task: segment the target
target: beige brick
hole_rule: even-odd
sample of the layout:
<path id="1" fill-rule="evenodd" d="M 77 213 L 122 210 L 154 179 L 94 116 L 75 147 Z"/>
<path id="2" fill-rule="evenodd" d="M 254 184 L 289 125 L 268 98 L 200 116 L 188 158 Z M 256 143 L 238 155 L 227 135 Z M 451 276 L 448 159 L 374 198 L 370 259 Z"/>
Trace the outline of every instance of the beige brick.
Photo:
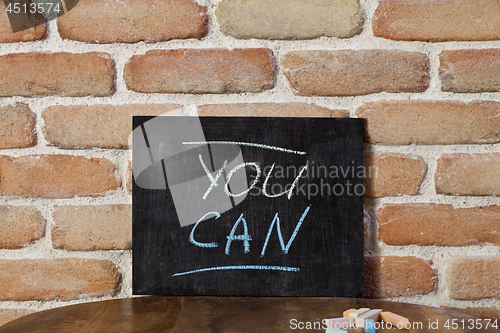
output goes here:
<path id="1" fill-rule="evenodd" d="M 500 321 L 500 310 L 496 308 L 492 307 L 468 307 L 464 308 L 452 307 L 444 306 L 444 308 L 451 310 L 458 311 L 473 316 L 477 318 L 486 319 L 490 319 L 493 321 L 495 320 Z"/>
<path id="2" fill-rule="evenodd" d="M 478 154 L 454 153 L 456 154 L 442 154 L 438 161 L 437 170 L 435 176 L 436 193 L 441 194 L 466 195 L 500 195 L 500 153 Z"/>
<path id="3" fill-rule="evenodd" d="M 453 257 L 448 260 L 445 277 L 448 290 L 451 298 L 459 300 L 471 300 L 485 298 L 500 298 L 500 258 L 496 256 L 479 256 L 475 257 Z"/>
<path id="4" fill-rule="evenodd" d="M 375 36 L 396 40 L 437 42 L 452 41 L 469 41 L 496 40 L 500 39 L 500 3 L 496 0 L 455 0 L 451 1 L 435 0 L 380 0 L 373 18 L 372 27 Z"/>
<path id="5" fill-rule="evenodd" d="M 461 93 L 496 92 L 500 90 L 500 49 L 487 49 L 475 50 L 460 50 L 444 51 L 439 54 L 440 62 L 439 74 L 441 81 L 443 91 Z"/>
<path id="6" fill-rule="evenodd" d="M 450 205 L 423 203 L 409 204 L 385 204 L 378 211 L 379 239 L 389 245 L 401 246 L 406 245 L 435 246 L 459 246 L 489 244 L 500 245 L 500 235 L 496 234 L 500 227 L 500 206 L 465 208 L 454 208 Z"/>
<path id="7" fill-rule="evenodd" d="M 36 197 L 51 198 L 69 198 L 75 196 L 95 196 L 102 195 L 107 191 L 117 189 L 121 184 L 114 176 L 115 166 L 107 159 L 96 158 L 88 159 L 84 157 L 64 155 L 30 155 L 16 158 L 5 156 L 0 156 L 0 195 L 5 196 Z"/>
<path id="8" fill-rule="evenodd" d="M 422 92 L 428 89 L 429 83 L 429 67 L 427 57 L 421 53 L 392 50 L 340 50 L 336 51 L 293 51 L 286 54 L 283 59 L 284 73 L 295 93 L 299 95 L 310 96 L 340 96 L 363 95 L 382 92 L 396 93 L 407 92 Z"/>
<path id="9" fill-rule="evenodd" d="M 399 101 L 380 101 L 364 103 L 356 112 L 357 117 L 366 119 L 366 141 L 375 144 L 397 145 L 418 144 L 480 144 L 500 142 L 500 117 L 497 117 L 500 112 L 500 103 L 491 101 L 473 101 L 469 102 L 455 101 L 420 100 L 401 100 Z"/>
<path id="10" fill-rule="evenodd" d="M 198 116 L 228 116 L 239 117 L 243 116 L 256 117 L 334 117 L 344 118 L 350 116 L 346 110 L 333 110 L 315 105 L 317 104 L 299 103 L 235 103 L 233 104 L 220 104 L 202 105 L 198 107 Z"/>
<path id="11" fill-rule="evenodd" d="M 31 147 L 36 145 L 37 140 L 35 128 L 36 122 L 36 116 L 27 105 L 19 103 L 15 106 L 0 107 L 0 149 L 21 148 Z"/>
<path id="12" fill-rule="evenodd" d="M 45 109 L 42 115 L 45 123 L 44 131 L 46 138 L 51 144 L 61 148 L 90 148 L 94 147 L 103 148 L 116 148 L 125 149 L 129 148 L 129 136 L 132 130 L 132 116 L 156 116 L 163 115 L 175 110 L 179 111 L 175 114 L 182 115 L 181 106 L 174 104 L 159 104 L 155 105 L 137 104 L 129 105 L 101 105 L 85 106 L 81 105 L 67 106 L 53 106 Z"/>
<path id="13" fill-rule="evenodd" d="M 97 205 L 95 206 L 57 206 L 54 211 L 54 224 L 52 230 L 52 241 L 54 248 L 69 250 L 126 250 L 131 249 L 132 239 L 132 210 L 130 205 Z"/>
<path id="14" fill-rule="evenodd" d="M 228 93 L 257 92 L 273 88 L 275 83 L 275 64 L 271 50 L 262 49 L 191 49 L 169 50 L 155 50 L 149 51 L 144 55 L 134 56 L 125 64 L 124 76 L 128 89 L 138 92 L 147 93 Z"/>
<path id="15" fill-rule="evenodd" d="M 14 26 L 18 32 L 13 32 L 12 26 L 7 13 L 4 1 L 0 1 L 0 43 L 13 43 L 35 41 L 45 39 L 47 28 L 44 17 L 38 13 L 30 16 L 20 14 L 16 15 L 12 15 L 11 19 L 14 19 Z M 20 0 L 19 3 L 28 2 L 24 0 Z M 34 23 L 36 26 L 30 28 Z"/>
<path id="16" fill-rule="evenodd" d="M 371 197 L 379 197 L 409 195 L 419 195 L 419 190 L 427 171 L 427 165 L 420 156 L 408 154 L 386 153 L 368 153 L 364 155 L 366 175 L 365 180 L 366 191 L 364 196 Z"/>
<path id="17" fill-rule="evenodd" d="M 27 315 L 36 312 L 32 310 L 22 309 L 14 309 L 2 308 L 4 309 L 0 309 L 0 326 L 1 326 L 11 321 Z"/>
<path id="18" fill-rule="evenodd" d="M 346 0 L 342 1 L 330 0 L 275 0 L 271 1 L 261 0 L 224 0 L 216 5 L 215 13 L 223 33 L 236 38 L 253 38 L 289 40 L 318 38 L 322 36 L 331 37 L 348 38 L 359 34 L 362 30 L 364 16 L 358 0 Z"/>
<path id="19" fill-rule="evenodd" d="M 7 301 L 17 301 L 36 300 L 45 301 L 57 299 L 64 301 L 87 297 L 100 297 L 108 295 L 114 296 L 117 292 L 120 275 L 113 262 L 106 260 L 67 258 L 65 259 L 32 259 L 10 260 L 0 260 L 0 300 Z"/>
<path id="20" fill-rule="evenodd" d="M 108 96 L 114 93 L 115 89 L 114 83 L 115 75 L 114 62 L 108 54 L 95 52 L 87 53 L 54 53 L 33 52 L 29 53 L 17 53 L 0 56 L 0 93 L 1 97 L 17 96 L 32 97 L 52 96 L 53 95 L 69 97 L 98 96 L 96 97 Z"/>
<path id="21" fill-rule="evenodd" d="M 0 234 L 0 249 L 18 249 L 41 238 L 45 235 L 45 229 L 46 221 L 42 216 L 40 211 L 33 207 L 19 206 L 0 206 L 0 230 L 3 230 Z"/>
<path id="22" fill-rule="evenodd" d="M 404 257 L 388 256 L 379 257 L 375 256 L 365 256 L 364 265 L 364 297 L 373 298 L 408 296 L 427 294 L 434 291 L 437 278 L 437 274 L 436 270 L 432 268 L 432 261 L 423 260 L 415 257 L 408 256 Z"/>
<path id="23" fill-rule="evenodd" d="M 80 0 L 75 8 L 68 13 L 58 18 L 58 28 L 60 37 L 83 42 L 106 43 L 133 43 L 141 41 L 150 42 L 157 42 L 178 39 L 195 38 L 200 39 L 206 35 L 208 30 L 208 19 L 205 7 L 201 7 L 191 0 L 173 0 L 169 1 L 153 0 L 123 0 L 119 1 L 103 0 Z"/>

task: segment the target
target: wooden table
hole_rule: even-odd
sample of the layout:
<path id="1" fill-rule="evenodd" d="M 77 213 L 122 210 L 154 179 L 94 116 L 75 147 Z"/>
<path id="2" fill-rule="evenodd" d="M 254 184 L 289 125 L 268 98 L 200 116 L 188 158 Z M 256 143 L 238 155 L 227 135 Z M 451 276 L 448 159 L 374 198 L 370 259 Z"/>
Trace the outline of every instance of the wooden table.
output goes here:
<path id="1" fill-rule="evenodd" d="M 25 316 L 0 327 L 0 333 L 27 332 L 75 333 L 80 332 L 113 333 L 140 332 L 224 333 L 307 332 L 325 332 L 325 329 L 304 329 L 316 322 L 321 323 L 322 319 L 341 317 L 344 310 L 363 307 L 376 308 L 394 312 L 407 317 L 413 324 L 422 323 L 422 328 L 415 327 L 401 332 L 452 332 L 456 333 L 467 332 L 497 332 L 495 328 L 481 329 L 467 329 L 468 325 L 474 321 L 473 317 L 455 311 L 418 305 L 362 299 L 336 298 L 263 298 L 241 297 L 141 297 L 80 304 L 53 309 Z M 448 329 L 443 327 L 448 319 L 450 326 L 455 318 L 459 329 Z M 439 322 L 439 329 L 429 329 L 429 322 Z M 398 332 L 398 329 L 380 329 L 376 332 Z M 348 332 L 363 332 L 362 328 Z M 460 328 L 464 319 L 465 329 Z"/>

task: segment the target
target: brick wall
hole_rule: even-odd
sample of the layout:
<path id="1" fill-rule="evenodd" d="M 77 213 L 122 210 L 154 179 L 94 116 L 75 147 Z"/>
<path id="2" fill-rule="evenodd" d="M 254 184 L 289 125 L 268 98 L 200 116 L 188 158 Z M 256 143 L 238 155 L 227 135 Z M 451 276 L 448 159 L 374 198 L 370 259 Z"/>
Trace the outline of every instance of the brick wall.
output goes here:
<path id="1" fill-rule="evenodd" d="M 371 297 L 456 308 L 484 317 L 500 317 L 500 142 L 500 2 L 496 0 L 270 0 L 120 0 L 81 0 L 73 10 L 56 21 L 13 34 L 2 7 L 0 21 L 0 324 L 34 311 L 86 301 L 131 296 L 131 213 L 129 133 L 132 115 L 158 115 L 174 110 L 185 115 L 278 116 L 365 117 L 366 164 L 377 169 L 366 181 L 368 189 L 365 201 L 365 295 Z"/>

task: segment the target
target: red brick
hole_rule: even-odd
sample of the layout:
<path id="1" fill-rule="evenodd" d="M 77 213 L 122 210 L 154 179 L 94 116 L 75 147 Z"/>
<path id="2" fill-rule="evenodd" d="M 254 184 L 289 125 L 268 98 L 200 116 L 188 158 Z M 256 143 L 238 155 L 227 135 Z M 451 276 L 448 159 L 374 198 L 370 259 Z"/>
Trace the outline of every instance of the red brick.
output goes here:
<path id="1" fill-rule="evenodd" d="M 178 50 L 155 50 L 149 51 L 144 55 L 134 56 L 125 64 L 124 76 L 128 89 L 138 92 L 147 93 L 220 93 L 258 92 L 273 88 L 275 83 L 275 65 L 273 56 L 271 51 L 267 49 L 182 49 Z"/>
<path id="2" fill-rule="evenodd" d="M 375 144 L 399 145 L 414 144 L 471 144 L 494 143 L 500 142 L 500 118 L 496 116 L 500 113 L 500 103 L 491 101 L 473 101 L 469 102 L 455 101 L 420 100 L 398 100 L 393 101 L 380 101 L 364 103 L 356 112 L 357 117 L 366 119 L 366 141 Z"/>
<path id="3" fill-rule="evenodd" d="M 223 33 L 236 38 L 257 38 L 291 40 L 316 38 L 321 36 L 345 38 L 353 37 L 362 31 L 364 15 L 358 0 L 331 1 L 319 0 L 296 0 L 292 2 L 288 0 L 225 0 L 217 3 L 215 13 Z"/>
<path id="4" fill-rule="evenodd" d="M 364 155 L 366 175 L 365 180 L 365 185 L 366 189 L 365 196 L 370 197 L 379 197 L 409 195 L 418 195 L 420 187 L 427 172 L 427 165 L 420 156 L 409 154 L 385 153 L 368 153 Z"/>
<path id="5" fill-rule="evenodd" d="M 20 103 L 15 106 L 0 107 L 0 149 L 21 148 L 31 147 L 36 145 L 37 140 L 35 128 L 36 122 L 36 115 L 32 112 L 28 106 Z"/>
<path id="6" fill-rule="evenodd" d="M 57 206 L 54 211 L 54 224 L 52 230 L 52 241 L 54 248 L 69 250 L 127 250 L 131 249 L 132 239 L 132 210 L 130 205 L 97 205 L 95 206 Z"/>
<path id="7" fill-rule="evenodd" d="M 57 299 L 64 301 L 86 297 L 100 297 L 108 295 L 114 296 L 117 292 L 120 275 L 113 262 L 105 260 L 68 258 L 64 259 L 40 259 L 0 260 L 0 300 L 7 301 L 17 301 L 36 300 L 45 301 Z"/>
<path id="8" fill-rule="evenodd" d="M 446 272 L 446 283 L 451 298 L 459 300 L 471 300 L 485 298 L 500 298 L 500 259 L 496 256 L 480 256 L 476 257 L 453 257 L 448 260 Z"/>
<path id="9" fill-rule="evenodd" d="M 371 210 L 370 210 L 366 207 L 364 207 L 363 217 L 364 233 L 364 252 L 367 253 L 371 253 L 375 248 L 376 243 L 376 239 L 374 229 L 375 231 L 374 225 L 375 221 L 376 221 Z"/>
<path id="10" fill-rule="evenodd" d="M 235 103 L 233 104 L 220 104 L 202 105 L 198 107 L 198 116 L 228 116 L 241 117 L 243 116 L 258 117 L 336 117 L 344 118 L 350 116 L 346 110 L 333 110 L 315 105 L 317 104 L 299 103 Z"/>
<path id="11" fill-rule="evenodd" d="M 81 105 L 67 106 L 53 106 L 45 109 L 42 115 L 45 125 L 44 130 L 46 140 L 52 144 L 61 148 L 90 148 L 94 147 L 103 148 L 129 148 L 129 136 L 132 131 L 132 116 L 148 115 L 153 116 L 163 115 L 174 110 L 178 110 L 177 114 L 182 116 L 181 105 L 171 104 L 158 104 L 154 105 L 138 104 L 132 104 L 128 105 L 101 105 L 85 106 Z"/>
<path id="12" fill-rule="evenodd" d="M 45 19 L 41 14 L 29 15 L 18 14 L 16 15 L 12 15 L 10 19 L 14 19 L 14 26 L 17 32 L 13 32 L 12 26 L 6 11 L 5 2 L 0 0 L 0 43 L 13 43 L 35 41 L 44 39 L 46 35 L 47 27 Z M 21 3 L 25 2 L 28 3 L 30 1 L 20 0 L 15 2 Z M 33 22 L 36 26 L 34 27 L 28 27 L 33 25 Z"/>
<path id="13" fill-rule="evenodd" d="M 128 193 L 132 193 L 132 163 L 133 162 L 129 161 L 127 171 L 127 178 L 126 189 Z"/>
<path id="14" fill-rule="evenodd" d="M 364 297 L 375 298 L 421 295 L 434 291 L 437 278 L 437 273 L 432 267 L 432 261 L 423 260 L 415 257 L 405 256 L 407 257 L 385 256 L 381 257 L 371 256 L 366 256 L 364 262 Z"/>
<path id="15" fill-rule="evenodd" d="M 36 311 L 24 309 L 10 309 L 4 308 L 6 309 L 0 309 L 0 326 L 1 326 L 11 321 L 35 312 Z"/>
<path id="16" fill-rule="evenodd" d="M 454 153 L 456 154 L 442 154 L 438 161 L 435 177 L 435 186 L 437 194 L 470 195 L 500 195 L 500 153 L 478 154 Z"/>
<path id="17" fill-rule="evenodd" d="M 51 198 L 69 198 L 75 196 L 94 196 L 103 195 L 106 191 L 118 189 L 120 182 L 114 177 L 115 167 L 109 160 L 98 158 L 88 159 L 84 157 L 64 155 L 30 155 L 16 158 L 5 156 L 0 156 L 0 195 L 5 196 L 36 197 Z"/>
<path id="18" fill-rule="evenodd" d="M 45 235 L 45 228 L 46 222 L 39 211 L 35 207 L 15 206 L 0 206 L 0 230 L 3 230 L 0 234 L 0 249 L 17 249 L 21 248 L 27 244 L 36 241 Z"/>
<path id="19" fill-rule="evenodd" d="M 469 41 L 496 40 L 500 39 L 500 3 L 496 0 L 455 0 L 451 1 L 435 0 L 380 0 L 373 18 L 372 27 L 375 36 L 396 40 L 437 42 L 452 41 Z"/>
<path id="20" fill-rule="evenodd" d="M 494 307 L 468 307 L 464 308 L 452 307 L 444 306 L 444 308 L 451 310 L 457 311 L 468 314 L 477 318 L 486 319 L 490 319 L 493 321 L 495 320 L 500 321 L 500 310 Z"/>
<path id="21" fill-rule="evenodd" d="M 379 234 L 379 239 L 389 245 L 401 246 L 406 245 L 435 246 L 461 246 L 483 244 L 491 244 L 500 245 L 500 235 L 496 234 L 500 227 L 500 206 L 465 208 L 454 209 L 451 205 L 442 205 L 427 203 L 418 203 L 414 204 L 385 204 L 378 210 Z"/>
<path id="22" fill-rule="evenodd" d="M 475 50 L 460 50 L 444 51 L 440 53 L 440 64 L 439 73 L 442 85 L 442 90 L 447 92 L 464 93 L 495 92 L 500 91 L 500 49 L 487 49 Z"/>
<path id="23" fill-rule="evenodd" d="M 283 59 L 284 73 L 295 93 L 299 95 L 310 96 L 342 96 L 363 95 L 382 92 L 396 93 L 407 92 L 422 92 L 428 89 L 429 83 L 429 67 L 427 57 L 421 53 L 392 50 L 340 50 L 336 51 L 295 51 L 287 53 Z"/>
<path id="24" fill-rule="evenodd" d="M 83 42 L 110 43 L 120 42 L 133 43 L 141 41 L 150 42 L 159 42 L 174 39 L 196 38 L 200 39 L 205 36 L 208 30 L 208 18 L 205 12 L 206 8 L 198 5 L 190 0 L 172 0 L 168 1 L 154 0 L 125 0 L 119 1 L 97 0 L 80 0 L 75 8 L 66 14 L 58 18 L 58 26 L 60 37 Z"/>
<path id="25" fill-rule="evenodd" d="M 95 96 L 99 97 L 112 95 L 115 90 L 114 82 L 115 78 L 114 62 L 108 54 L 95 52 L 87 53 L 53 53 L 33 52 L 31 53 L 17 53 L 0 56 L 0 93 L 1 97 L 17 96 L 32 97 L 50 96 L 55 95 L 69 97 Z"/>

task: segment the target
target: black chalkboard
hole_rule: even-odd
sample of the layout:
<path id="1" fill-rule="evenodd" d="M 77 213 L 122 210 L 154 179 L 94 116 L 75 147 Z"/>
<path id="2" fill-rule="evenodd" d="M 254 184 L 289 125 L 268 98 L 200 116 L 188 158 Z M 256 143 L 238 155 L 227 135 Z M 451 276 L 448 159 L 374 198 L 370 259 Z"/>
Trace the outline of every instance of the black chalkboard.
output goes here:
<path id="1" fill-rule="evenodd" d="M 306 118 L 194 117 L 133 117 L 133 294 L 176 295 L 288 296 L 324 296 L 357 297 L 362 296 L 363 254 L 363 123 L 361 119 Z"/>

